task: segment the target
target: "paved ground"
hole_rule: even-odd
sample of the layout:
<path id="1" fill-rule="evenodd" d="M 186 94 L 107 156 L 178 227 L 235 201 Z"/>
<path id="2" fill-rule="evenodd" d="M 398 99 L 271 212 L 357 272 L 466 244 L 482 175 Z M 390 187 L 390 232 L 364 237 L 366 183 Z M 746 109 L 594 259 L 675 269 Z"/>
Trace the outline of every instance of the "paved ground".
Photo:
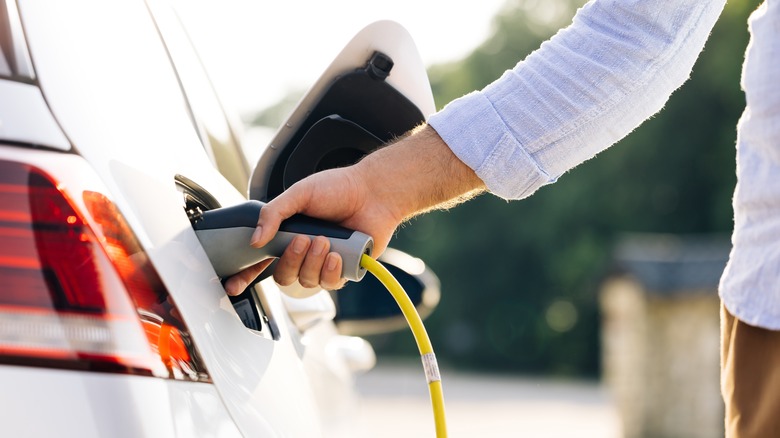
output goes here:
<path id="1" fill-rule="evenodd" d="M 606 391 L 597 383 L 467 374 L 442 369 L 442 374 L 447 416 L 449 437 L 462 437 L 607 438 L 619 438 L 619 419 Z M 421 366 L 380 364 L 374 370 L 358 378 L 358 390 L 362 396 L 361 405 L 360 436 L 380 438 L 385 437 L 434 437 L 434 429 L 427 387 Z"/>

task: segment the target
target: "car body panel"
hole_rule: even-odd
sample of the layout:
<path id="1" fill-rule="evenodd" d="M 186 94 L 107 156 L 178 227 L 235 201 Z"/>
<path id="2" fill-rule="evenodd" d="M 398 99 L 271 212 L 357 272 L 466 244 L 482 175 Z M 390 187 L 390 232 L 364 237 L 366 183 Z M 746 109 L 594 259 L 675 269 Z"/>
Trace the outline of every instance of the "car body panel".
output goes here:
<path id="1" fill-rule="evenodd" d="M 30 437 L 60 436 L 99 437 L 149 437 L 172 436 L 241 437 L 212 384 L 170 381 L 143 377 L 12 366 L 1 366 L 0 384 L 5 394 L 13 394 L 15 402 L 2 404 L 3 436 Z M 57 389 L 50 391 L 29 391 L 33 387 Z M 12 421 L 25 418 L 29 421 Z M 39 416 L 45 413 L 45 419 Z"/>
<path id="2" fill-rule="evenodd" d="M 8 436 L 72 436 L 77 433 L 83 437 L 113 436 L 117 434 L 129 437 L 173 436 L 175 432 L 165 380 L 132 376 L 123 376 L 10 366 L 3 366 L 0 375 L 3 391 L 15 395 L 15 403 L 9 403 L 2 408 L 3 416 L 9 420 L 3 420 L 3 435 Z M 45 414 L 45 420 L 32 421 L 30 409 Z M 57 389 L 46 391 L 29 391 L 33 387 Z M 28 419 L 24 422 L 10 420 L 19 418 Z"/>
<path id="3" fill-rule="evenodd" d="M 70 149 L 70 144 L 52 116 L 47 106 L 40 89 L 34 85 L 0 79 L 0 101 L 11 102 L 19 102 L 13 108 L 0 104 L 0 138 L 7 141 L 31 144 L 66 151 Z"/>

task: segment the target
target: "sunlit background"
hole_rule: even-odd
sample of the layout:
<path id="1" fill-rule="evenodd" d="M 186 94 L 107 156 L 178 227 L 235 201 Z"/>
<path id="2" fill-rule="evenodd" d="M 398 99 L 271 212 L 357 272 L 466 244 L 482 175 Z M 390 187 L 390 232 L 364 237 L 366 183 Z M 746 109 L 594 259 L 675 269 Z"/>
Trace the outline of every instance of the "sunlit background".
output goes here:
<path id="1" fill-rule="evenodd" d="M 488 37 L 493 17 L 503 4 L 504 0 L 488 0 L 458 4 L 441 0 L 422 1 L 400 0 L 389 2 L 367 2 L 358 0 L 269 2 L 246 0 L 208 1 L 181 1 L 179 7 L 181 16 L 188 26 L 215 83 L 225 100 L 243 114 L 258 111 L 284 98 L 288 92 L 307 88 L 313 82 L 346 43 L 364 26 L 374 21 L 387 19 L 399 22 L 412 34 L 424 60 L 428 64 L 452 60 L 464 56 Z"/>
<path id="2" fill-rule="evenodd" d="M 424 215 L 402 228 L 391 245 L 424 259 L 442 279 L 442 302 L 426 323 L 446 375 L 456 376 L 450 399 L 456 431 L 491 433 L 474 425 L 525 428 L 526 436 L 636 437 L 653 436 L 708 437 L 722 435 L 722 407 L 718 393 L 718 302 L 715 290 L 728 250 L 728 236 L 732 225 L 730 201 L 735 181 L 734 158 L 735 124 L 745 104 L 738 80 L 747 39 L 746 17 L 759 4 L 757 0 L 729 2 L 687 84 L 674 94 L 662 112 L 615 146 L 527 200 L 508 203 L 487 195 L 450 211 Z M 316 2 L 206 1 L 182 1 L 180 12 L 219 91 L 247 124 L 249 133 L 272 131 L 339 50 L 364 25 L 378 19 L 394 19 L 409 29 L 427 65 L 437 106 L 489 83 L 569 22 L 582 0 L 486 0 L 481 2 L 399 1 L 378 3 L 351 1 Z M 370 338 L 379 356 L 380 370 L 363 378 L 367 412 L 382 413 L 372 401 L 382 397 L 394 401 L 393 410 L 425 409 L 425 393 L 398 391 L 415 385 L 404 380 L 408 369 L 417 370 L 416 348 L 408 332 Z M 398 373 L 382 364 L 403 364 L 406 357 L 413 362 Z M 503 388 L 490 395 L 477 388 Z M 462 376 L 479 375 L 476 385 Z"/>

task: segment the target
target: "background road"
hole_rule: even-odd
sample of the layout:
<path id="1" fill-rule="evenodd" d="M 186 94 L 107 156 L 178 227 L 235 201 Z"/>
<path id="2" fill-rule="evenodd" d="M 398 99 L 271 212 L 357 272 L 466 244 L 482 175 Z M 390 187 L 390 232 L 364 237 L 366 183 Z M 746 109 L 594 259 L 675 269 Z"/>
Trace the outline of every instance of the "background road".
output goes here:
<path id="1" fill-rule="evenodd" d="M 620 423 L 615 409 L 605 389 L 598 382 L 566 381 L 534 378 L 460 373 L 442 369 L 449 436 L 456 437 L 613 438 L 620 438 Z M 385 364 L 380 362 L 378 367 L 357 379 L 358 390 L 362 397 L 358 436 L 385 437 L 432 437 L 434 432 L 432 414 L 422 367 L 414 363 L 402 364 Z"/>

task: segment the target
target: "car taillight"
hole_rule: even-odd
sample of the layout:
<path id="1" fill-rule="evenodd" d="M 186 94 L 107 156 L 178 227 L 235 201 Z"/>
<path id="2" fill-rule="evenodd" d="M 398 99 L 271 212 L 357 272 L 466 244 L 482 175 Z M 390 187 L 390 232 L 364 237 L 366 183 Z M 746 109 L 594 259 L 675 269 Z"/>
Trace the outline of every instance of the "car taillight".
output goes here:
<path id="1" fill-rule="evenodd" d="M 0 363 L 126 373 L 208 382 L 209 377 L 176 307 L 144 251 L 115 205 L 104 194 L 86 190 L 77 193 L 59 183 L 48 173 L 34 166 L 10 161 L 0 161 Z"/>

